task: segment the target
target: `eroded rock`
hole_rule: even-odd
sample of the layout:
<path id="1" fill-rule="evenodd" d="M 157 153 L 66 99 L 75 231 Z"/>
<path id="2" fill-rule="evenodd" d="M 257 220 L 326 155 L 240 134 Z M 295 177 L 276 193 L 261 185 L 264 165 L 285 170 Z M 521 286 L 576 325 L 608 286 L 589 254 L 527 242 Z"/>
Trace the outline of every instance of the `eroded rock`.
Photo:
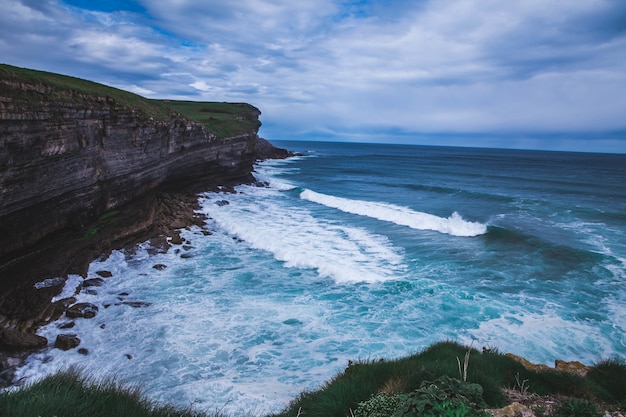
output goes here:
<path id="1" fill-rule="evenodd" d="M 11 350 L 13 349 L 18 350 L 24 350 L 37 349 L 47 346 L 48 341 L 45 337 L 30 333 L 23 332 L 12 329 L 2 329 L 0 332 L 0 347 Z"/>
<path id="2" fill-rule="evenodd" d="M 96 316 L 98 310 L 98 306 L 90 303 L 78 303 L 69 307 L 66 312 L 66 316 L 70 318 L 88 318 L 86 319 L 92 318 Z"/>
<path id="3" fill-rule="evenodd" d="M 55 341 L 55 348 L 63 350 L 68 350 L 72 349 L 76 347 L 80 344 L 81 340 L 77 336 L 76 334 L 59 334 Z"/>

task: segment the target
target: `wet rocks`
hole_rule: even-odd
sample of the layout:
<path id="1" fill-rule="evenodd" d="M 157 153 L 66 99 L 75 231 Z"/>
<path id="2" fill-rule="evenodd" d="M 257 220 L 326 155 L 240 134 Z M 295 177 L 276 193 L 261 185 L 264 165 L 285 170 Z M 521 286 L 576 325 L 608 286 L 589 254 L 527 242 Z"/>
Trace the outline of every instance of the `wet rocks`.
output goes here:
<path id="1" fill-rule="evenodd" d="M 153 267 L 153 269 L 155 269 L 159 271 L 161 271 L 167 268 L 167 265 L 163 264 L 155 264 Z"/>
<path id="2" fill-rule="evenodd" d="M 81 340 L 77 336 L 76 334 L 59 334 L 55 341 L 54 347 L 63 350 L 68 350 L 72 349 L 76 347 L 80 344 Z"/>
<path id="3" fill-rule="evenodd" d="M 109 278 L 113 276 L 112 272 L 106 270 L 102 270 L 100 271 L 96 271 L 96 274 L 103 278 Z"/>
<path id="4" fill-rule="evenodd" d="M 66 312 L 66 316 L 70 318 L 88 318 L 86 319 L 93 318 L 97 314 L 98 308 L 96 305 L 89 303 L 78 303 L 69 307 Z"/>
<path id="5" fill-rule="evenodd" d="M 89 287 L 99 287 L 103 285 L 105 281 L 101 278 L 91 278 L 83 281 L 82 285 L 86 288 Z"/>
<path id="6" fill-rule="evenodd" d="M 37 335 L 33 333 L 27 333 L 12 329 L 2 329 L 0 332 L 0 348 L 7 350 L 26 350 L 37 349 L 47 346 L 48 341 L 45 337 Z"/>

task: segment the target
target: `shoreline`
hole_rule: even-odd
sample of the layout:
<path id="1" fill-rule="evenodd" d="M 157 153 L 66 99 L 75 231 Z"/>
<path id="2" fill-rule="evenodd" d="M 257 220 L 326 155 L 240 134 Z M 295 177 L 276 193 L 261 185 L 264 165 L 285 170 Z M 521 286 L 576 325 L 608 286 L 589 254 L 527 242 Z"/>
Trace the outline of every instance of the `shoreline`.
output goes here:
<path id="1" fill-rule="evenodd" d="M 132 250 L 141 243 L 149 242 L 155 253 L 168 251 L 171 247 L 170 243 L 182 243 L 180 231 L 196 225 L 209 233 L 204 224 L 206 216 L 196 212 L 199 208 L 199 194 L 206 192 L 234 192 L 234 186 L 258 182 L 251 172 L 243 177 L 222 181 L 211 178 L 202 178 L 183 184 L 179 183 L 154 189 L 132 201 L 102 215 L 97 221 L 77 230 L 64 230 L 49 237 L 24 253 L 5 268 L 4 273 L 14 278 L 3 285 L 0 292 L 0 387 L 14 385 L 13 377 L 16 369 L 32 354 L 55 343 L 35 334 L 39 328 L 62 317 L 76 300 L 71 297 L 52 302 L 53 298 L 61 293 L 69 274 L 79 275 L 86 281 L 89 264 L 99 257 L 108 255 L 114 250 Z M 259 138 L 255 150 L 257 162 L 268 159 L 284 159 L 295 155 L 289 151 L 275 147 L 266 140 Z"/>

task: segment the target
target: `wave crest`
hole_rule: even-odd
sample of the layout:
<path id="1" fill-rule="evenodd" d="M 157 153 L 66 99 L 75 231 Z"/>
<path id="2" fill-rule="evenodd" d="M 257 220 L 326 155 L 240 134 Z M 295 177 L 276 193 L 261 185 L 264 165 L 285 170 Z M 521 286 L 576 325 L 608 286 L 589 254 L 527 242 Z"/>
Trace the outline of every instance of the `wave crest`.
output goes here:
<path id="1" fill-rule="evenodd" d="M 300 198 L 346 212 L 390 222 L 418 230 L 431 230 L 455 236 L 470 237 L 481 235 L 487 233 L 487 226 L 481 223 L 466 221 L 456 211 L 448 218 L 439 217 L 434 215 L 387 203 L 348 199 L 319 193 L 306 189 L 300 194 Z"/>

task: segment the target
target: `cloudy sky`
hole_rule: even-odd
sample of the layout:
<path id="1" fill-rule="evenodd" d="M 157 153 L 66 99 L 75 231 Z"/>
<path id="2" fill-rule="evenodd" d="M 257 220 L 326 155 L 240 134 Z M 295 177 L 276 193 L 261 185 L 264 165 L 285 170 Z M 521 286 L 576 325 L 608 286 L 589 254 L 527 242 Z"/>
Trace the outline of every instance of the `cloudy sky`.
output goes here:
<path id="1" fill-rule="evenodd" d="M 249 102 L 263 111 L 261 135 L 269 139 L 309 139 L 618 152 L 626 153 L 626 0 L 167 0 L 0 0 L 0 63 L 68 74 L 126 89 L 151 98 Z"/>

